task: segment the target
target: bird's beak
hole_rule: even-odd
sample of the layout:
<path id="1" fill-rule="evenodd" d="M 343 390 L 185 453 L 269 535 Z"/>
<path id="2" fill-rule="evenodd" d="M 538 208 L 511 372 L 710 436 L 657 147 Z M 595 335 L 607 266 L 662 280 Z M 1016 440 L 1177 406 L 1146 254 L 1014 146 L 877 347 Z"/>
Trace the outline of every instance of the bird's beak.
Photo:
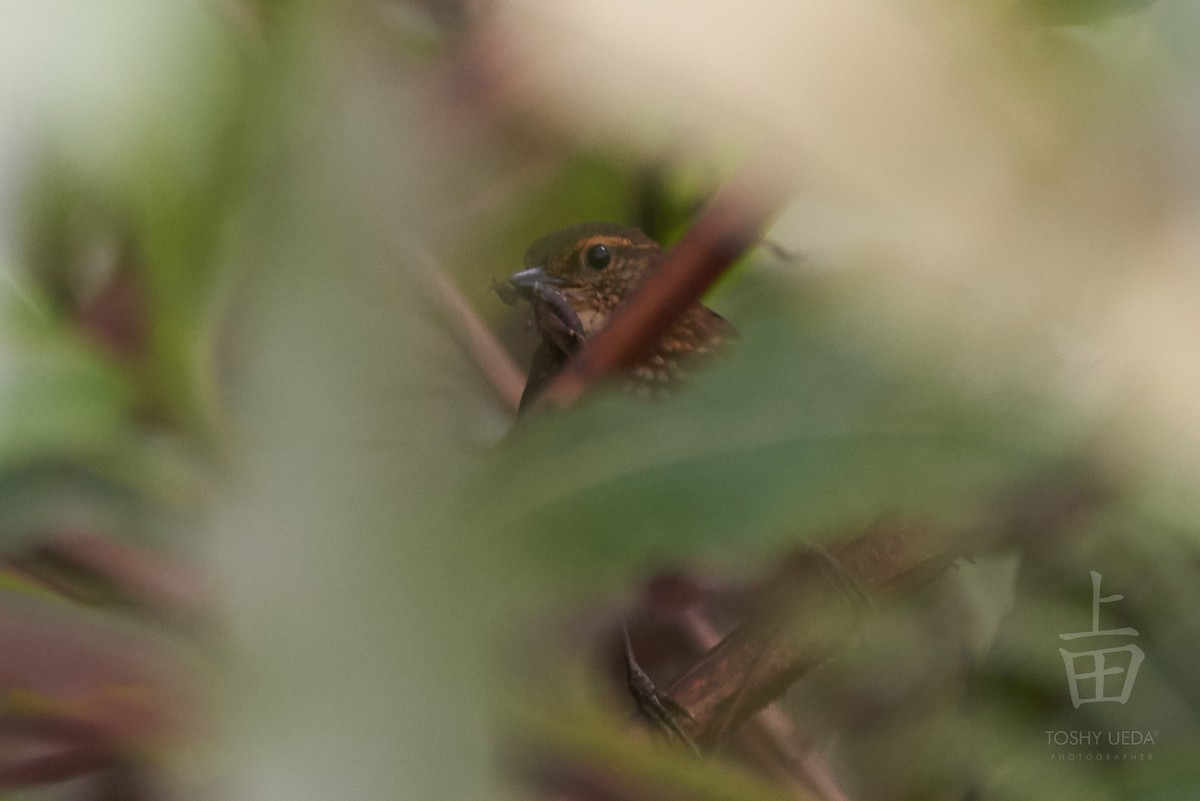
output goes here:
<path id="1" fill-rule="evenodd" d="M 516 291 L 519 296 L 528 298 L 536 284 L 545 284 L 558 285 L 565 282 L 562 278 L 548 274 L 543 267 L 531 267 L 519 271 L 510 276 L 507 281 Z"/>

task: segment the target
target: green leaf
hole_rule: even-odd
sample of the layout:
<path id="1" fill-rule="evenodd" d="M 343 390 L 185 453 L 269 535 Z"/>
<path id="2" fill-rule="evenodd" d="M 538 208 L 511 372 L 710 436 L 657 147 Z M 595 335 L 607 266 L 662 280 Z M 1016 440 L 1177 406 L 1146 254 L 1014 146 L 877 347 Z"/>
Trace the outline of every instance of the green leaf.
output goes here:
<path id="1" fill-rule="evenodd" d="M 122 446 L 133 397 L 127 381 L 118 368 L 97 349 L 86 344 L 79 335 L 54 321 L 29 315 L 29 307 L 11 304 L 6 311 L 0 335 L 0 468 L 41 460 L 96 454 Z"/>
<path id="2" fill-rule="evenodd" d="M 1115 17 L 1137 12 L 1152 4 L 1154 0 L 1028 0 L 1020 6 L 1034 20 L 1045 25 L 1085 25 L 1101 23 Z"/>
<path id="3" fill-rule="evenodd" d="M 653 556 L 677 559 L 719 547 L 749 554 L 822 532 L 867 524 L 885 515 L 918 515 L 942 520 L 968 515 L 993 492 L 1063 456 L 1069 429 L 1027 398 L 998 396 L 970 403 L 937 374 L 920 374 L 882 363 L 848 344 L 852 339 L 814 303 L 787 303 L 778 289 L 763 285 L 732 314 L 744 333 L 727 362 L 702 375 L 681 396 L 650 406 L 617 396 L 603 397 L 566 413 L 530 419 L 518 428 L 465 492 L 474 524 L 508 547 L 519 543 L 557 569 L 579 570 L 641 563 Z"/>

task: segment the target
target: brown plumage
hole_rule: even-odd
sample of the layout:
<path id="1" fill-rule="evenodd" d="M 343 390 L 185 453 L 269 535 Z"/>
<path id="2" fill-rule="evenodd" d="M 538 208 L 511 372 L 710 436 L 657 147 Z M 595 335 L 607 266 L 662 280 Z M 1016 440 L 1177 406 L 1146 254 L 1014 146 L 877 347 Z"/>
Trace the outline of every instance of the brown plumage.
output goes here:
<path id="1" fill-rule="evenodd" d="M 559 230 L 535 242 L 525 254 L 525 269 L 513 274 L 502 287 L 502 295 L 529 300 L 534 324 L 541 338 L 519 408 L 522 412 L 576 351 L 607 323 L 613 312 L 635 291 L 665 256 L 660 246 L 636 228 L 607 223 L 586 223 Z M 640 395 L 653 396 L 670 389 L 685 377 L 696 361 L 716 351 L 735 331 L 723 318 L 698 302 L 682 314 L 655 349 L 630 370 L 627 386 Z"/>

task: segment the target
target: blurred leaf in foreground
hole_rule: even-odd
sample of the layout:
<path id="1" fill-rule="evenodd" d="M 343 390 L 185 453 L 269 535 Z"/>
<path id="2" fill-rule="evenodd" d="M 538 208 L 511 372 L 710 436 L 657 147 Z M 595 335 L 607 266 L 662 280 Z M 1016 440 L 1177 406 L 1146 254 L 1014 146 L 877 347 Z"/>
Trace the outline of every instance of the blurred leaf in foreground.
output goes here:
<path id="1" fill-rule="evenodd" d="M 524 543 L 533 558 L 562 571 L 637 565 L 652 557 L 672 559 L 715 549 L 746 555 L 826 532 L 868 524 L 889 515 L 969 520 L 998 489 L 1041 470 L 1067 456 L 1074 432 L 1042 402 L 1021 393 L 968 402 L 936 375 L 882 364 L 858 349 L 824 305 L 837 288 L 808 286 L 805 299 L 747 276 L 747 288 L 721 308 L 743 333 L 726 361 L 696 378 L 686 393 L 659 404 L 642 404 L 619 397 L 596 398 L 565 414 L 535 416 L 517 429 L 464 494 L 471 502 L 472 521 L 496 541 Z"/>

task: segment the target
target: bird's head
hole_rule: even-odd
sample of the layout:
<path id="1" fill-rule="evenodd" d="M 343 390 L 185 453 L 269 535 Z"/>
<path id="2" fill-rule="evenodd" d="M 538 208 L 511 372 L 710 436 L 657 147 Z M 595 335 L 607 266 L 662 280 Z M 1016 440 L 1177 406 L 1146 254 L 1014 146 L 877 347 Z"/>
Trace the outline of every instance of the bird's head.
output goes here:
<path id="1" fill-rule="evenodd" d="M 636 228 L 609 223 L 586 223 L 558 230 L 536 241 L 525 254 L 525 268 L 494 288 L 506 303 L 515 303 L 519 297 L 530 302 L 531 320 L 541 337 L 522 402 L 522 409 L 584 343 L 606 326 L 614 312 L 628 300 L 665 258 L 659 245 Z M 715 351 L 734 331 L 723 318 L 698 302 L 683 310 L 655 348 L 628 371 L 630 386 L 640 394 L 667 391 L 687 374 L 687 363 Z"/>
<path id="2" fill-rule="evenodd" d="M 564 228 L 539 239 L 525 252 L 524 269 L 512 275 L 508 280 L 519 296 L 528 298 L 534 286 L 539 283 L 593 293 L 598 301 L 618 301 L 638 286 L 662 254 L 660 246 L 637 228 L 610 223 L 585 223 Z"/>

